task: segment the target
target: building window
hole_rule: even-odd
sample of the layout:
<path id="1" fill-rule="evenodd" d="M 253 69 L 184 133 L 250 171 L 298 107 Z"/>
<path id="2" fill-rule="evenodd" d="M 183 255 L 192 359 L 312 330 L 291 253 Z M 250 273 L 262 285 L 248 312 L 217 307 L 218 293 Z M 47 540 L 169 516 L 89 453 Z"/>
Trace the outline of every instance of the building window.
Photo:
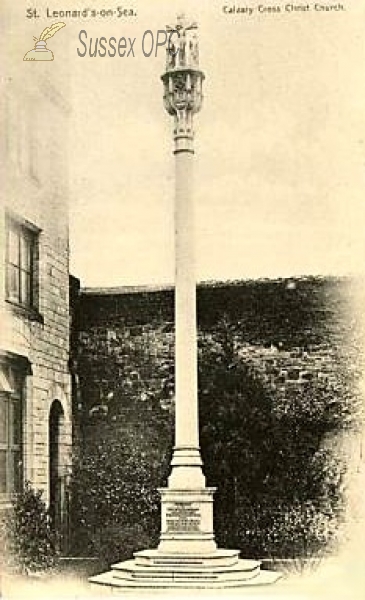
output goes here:
<path id="1" fill-rule="evenodd" d="M 0 381 L 0 500 L 9 500 L 12 493 L 20 491 L 22 483 L 22 412 L 24 377 L 10 367 L 1 366 Z"/>
<path id="2" fill-rule="evenodd" d="M 7 218 L 7 247 L 6 260 L 7 264 L 6 295 L 8 301 L 26 308 L 35 308 L 36 303 L 35 292 L 36 276 L 35 276 L 38 230 L 32 226 L 21 223 L 11 218 Z"/>

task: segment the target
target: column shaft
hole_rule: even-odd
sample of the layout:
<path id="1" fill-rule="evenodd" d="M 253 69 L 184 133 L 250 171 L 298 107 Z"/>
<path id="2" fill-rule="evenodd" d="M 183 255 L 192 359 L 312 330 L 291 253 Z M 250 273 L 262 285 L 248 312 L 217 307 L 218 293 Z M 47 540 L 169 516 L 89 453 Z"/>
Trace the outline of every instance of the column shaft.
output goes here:
<path id="1" fill-rule="evenodd" d="M 194 209 L 193 186 L 193 151 L 188 144 L 184 147 L 180 140 L 176 140 L 175 161 L 175 318 L 175 445 L 171 466 L 172 470 L 169 479 L 169 488 L 182 489 L 200 489 L 205 487 L 205 478 L 203 474 L 199 446 L 198 404 L 197 354 L 196 282 L 195 271 Z"/>
<path id="2" fill-rule="evenodd" d="M 198 449 L 199 445 L 198 426 L 197 371 L 197 333 L 196 310 L 196 298 L 194 220 L 193 183 L 193 153 L 189 151 L 180 151 L 175 154 L 176 182 L 175 201 L 175 293 L 176 361 L 175 365 L 176 387 L 176 419 L 175 442 L 176 447 L 186 447 Z"/>

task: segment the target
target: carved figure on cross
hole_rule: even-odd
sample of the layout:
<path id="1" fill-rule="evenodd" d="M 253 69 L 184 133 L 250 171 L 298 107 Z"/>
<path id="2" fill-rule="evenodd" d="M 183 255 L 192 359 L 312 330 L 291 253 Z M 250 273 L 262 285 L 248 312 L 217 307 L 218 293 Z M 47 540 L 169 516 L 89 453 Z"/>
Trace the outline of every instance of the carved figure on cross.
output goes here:
<path id="1" fill-rule="evenodd" d="M 184 14 L 179 14 L 177 18 L 177 23 L 175 27 L 167 26 L 166 29 L 170 34 L 170 40 L 167 49 L 167 69 L 171 69 L 183 67 L 199 67 L 199 55 L 197 35 L 196 34 L 197 26 L 196 22 L 188 23 Z M 172 41 L 172 35 L 175 31 L 178 36 L 177 42 Z"/>

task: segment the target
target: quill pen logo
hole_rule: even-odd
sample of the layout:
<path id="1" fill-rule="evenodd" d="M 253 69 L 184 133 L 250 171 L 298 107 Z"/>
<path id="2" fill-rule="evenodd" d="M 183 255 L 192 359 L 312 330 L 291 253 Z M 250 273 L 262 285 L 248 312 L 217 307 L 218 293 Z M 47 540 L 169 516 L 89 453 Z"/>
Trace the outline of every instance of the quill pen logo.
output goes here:
<path id="1" fill-rule="evenodd" d="M 35 48 L 26 53 L 23 59 L 25 61 L 47 61 L 54 60 L 54 56 L 52 51 L 47 48 L 46 41 L 55 35 L 55 33 L 65 26 L 65 23 L 59 22 L 60 23 L 55 23 L 49 27 L 46 27 L 41 34 L 39 38 L 34 37 L 35 43 Z"/>

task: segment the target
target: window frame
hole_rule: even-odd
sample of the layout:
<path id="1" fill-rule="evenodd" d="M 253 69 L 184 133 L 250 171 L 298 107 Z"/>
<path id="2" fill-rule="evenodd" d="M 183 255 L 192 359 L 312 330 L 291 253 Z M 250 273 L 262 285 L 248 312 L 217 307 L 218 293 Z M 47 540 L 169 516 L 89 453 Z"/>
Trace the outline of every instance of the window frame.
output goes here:
<path id="1" fill-rule="evenodd" d="M 4 403 L 5 407 L 5 439 L 0 441 L 0 451 L 5 452 L 5 483 L 4 490 L 0 492 L 0 507 L 10 502 L 12 494 L 21 492 L 23 484 L 23 461 L 24 421 L 24 406 L 26 374 L 23 369 L 9 364 L 0 363 L 0 367 L 8 380 L 12 380 L 14 383 L 10 385 L 11 391 L 0 390 L 0 403 Z M 18 455 L 17 465 L 17 469 L 13 468 L 16 460 L 14 455 Z"/>
<path id="2" fill-rule="evenodd" d="M 41 230 L 33 224 L 12 214 L 6 213 L 6 244 L 5 261 L 6 265 L 5 278 L 5 293 L 6 301 L 13 306 L 32 315 L 36 318 L 40 317 L 38 310 L 39 299 L 38 294 L 39 287 L 38 276 L 39 250 L 39 237 Z M 16 258 L 15 262 L 11 255 L 10 238 L 11 234 L 16 237 Z M 10 281 L 11 273 L 15 274 L 16 286 L 16 293 L 12 294 Z M 24 247 L 27 253 L 23 257 Z M 25 298 L 22 297 L 25 289 Z"/>

